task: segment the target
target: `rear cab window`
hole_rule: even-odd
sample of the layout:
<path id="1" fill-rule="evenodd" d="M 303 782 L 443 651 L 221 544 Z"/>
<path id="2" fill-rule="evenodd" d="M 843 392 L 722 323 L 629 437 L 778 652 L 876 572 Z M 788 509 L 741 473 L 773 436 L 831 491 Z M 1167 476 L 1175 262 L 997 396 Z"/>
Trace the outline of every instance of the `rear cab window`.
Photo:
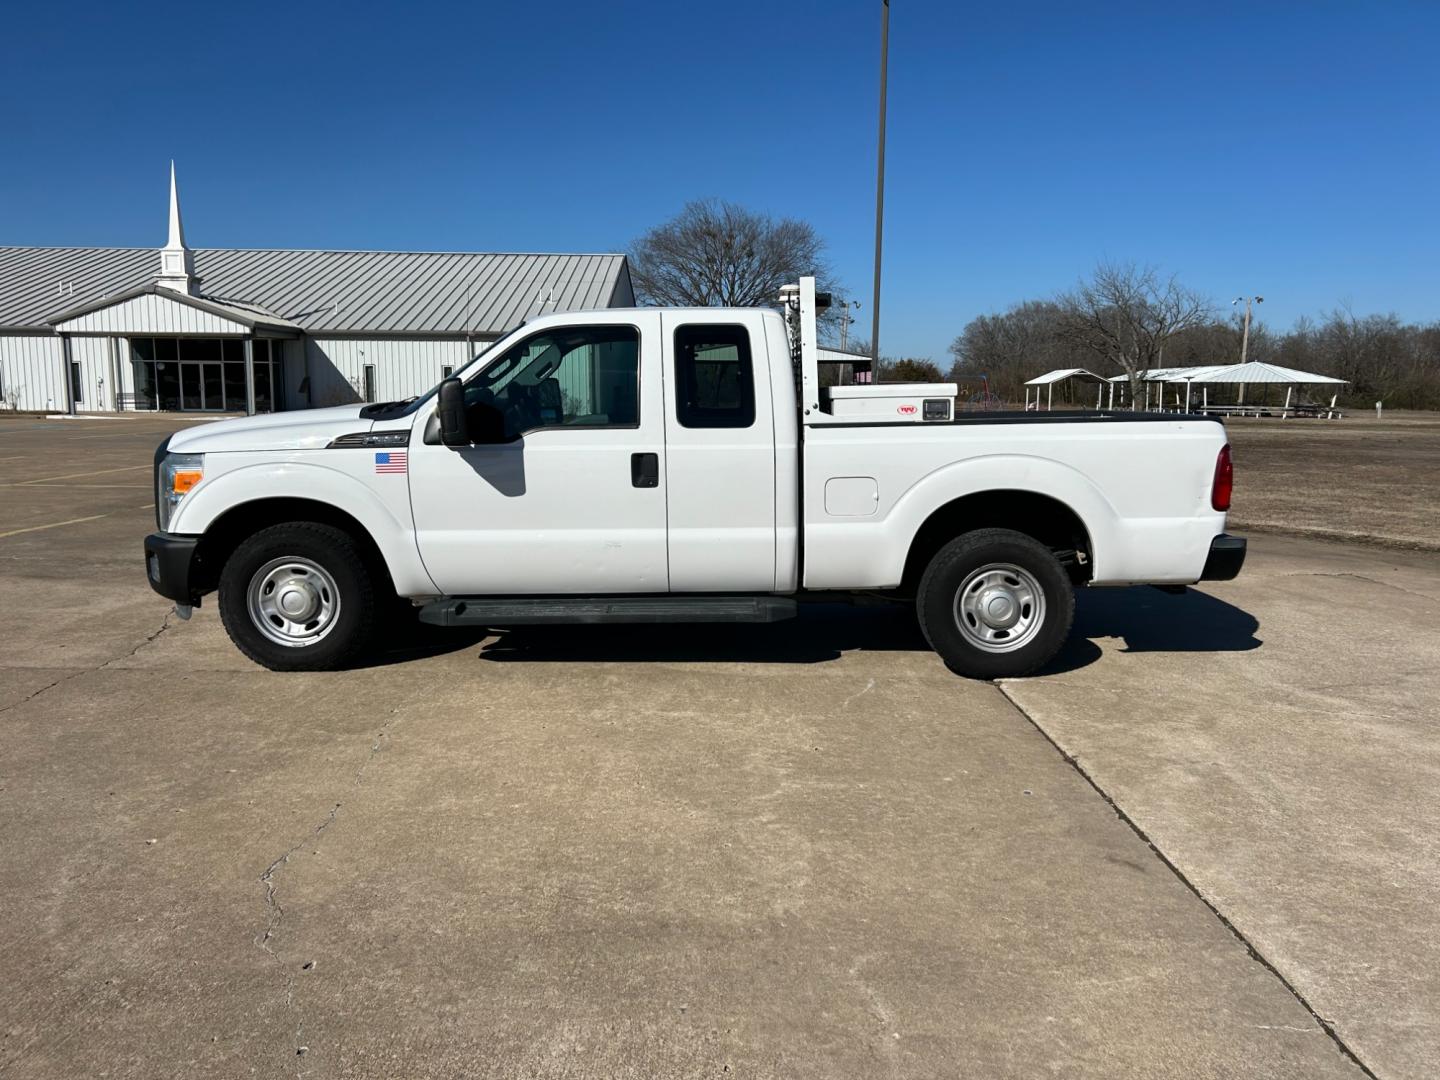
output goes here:
<path id="1" fill-rule="evenodd" d="M 755 390 L 749 331 L 743 325 L 697 323 L 678 326 L 674 332 L 675 397 L 676 417 L 681 426 L 689 428 L 749 428 L 755 422 Z"/>

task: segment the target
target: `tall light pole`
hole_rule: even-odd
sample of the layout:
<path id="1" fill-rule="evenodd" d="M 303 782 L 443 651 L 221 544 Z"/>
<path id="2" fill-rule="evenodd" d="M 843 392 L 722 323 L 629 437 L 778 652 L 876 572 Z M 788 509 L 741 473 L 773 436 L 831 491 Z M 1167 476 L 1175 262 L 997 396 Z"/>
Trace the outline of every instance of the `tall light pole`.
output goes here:
<path id="1" fill-rule="evenodd" d="M 851 307 L 858 311 L 861 306 L 859 301 L 847 301 L 841 302 L 839 319 L 840 327 L 840 351 L 845 352 L 848 336 L 848 327 L 855 321 L 850 312 Z"/>
<path id="2" fill-rule="evenodd" d="M 880 351 L 880 301 L 886 131 L 886 108 L 889 16 L 890 9 L 889 0 L 882 0 L 882 24 L 880 66 L 879 118 L 877 162 L 875 256 L 871 348 L 873 369 L 878 375 Z"/>
<path id="3" fill-rule="evenodd" d="M 1244 301 L 1245 305 L 1245 311 L 1243 324 L 1242 339 L 1241 364 L 1247 363 L 1248 353 L 1248 341 L 1251 319 L 1252 303 L 1263 303 L 1264 298 L 1258 295 L 1253 297 L 1240 296 L 1232 300 L 1232 307 Z"/>

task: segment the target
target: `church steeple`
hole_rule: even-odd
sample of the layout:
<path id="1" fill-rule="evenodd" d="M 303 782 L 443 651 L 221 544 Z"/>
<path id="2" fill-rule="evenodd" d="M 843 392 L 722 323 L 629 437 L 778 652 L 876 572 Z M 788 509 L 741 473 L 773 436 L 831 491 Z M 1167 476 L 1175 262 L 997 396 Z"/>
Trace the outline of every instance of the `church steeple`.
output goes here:
<path id="1" fill-rule="evenodd" d="M 174 163 L 172 159 L 170 176 L 169 231 L 166 245 L 161 252 L 161 267 L 156 279 L 156 285 L 193 295 L 198 294 L 201 279 L 195 275 L 193 254 L 186 245 L 180 210 Z"/>

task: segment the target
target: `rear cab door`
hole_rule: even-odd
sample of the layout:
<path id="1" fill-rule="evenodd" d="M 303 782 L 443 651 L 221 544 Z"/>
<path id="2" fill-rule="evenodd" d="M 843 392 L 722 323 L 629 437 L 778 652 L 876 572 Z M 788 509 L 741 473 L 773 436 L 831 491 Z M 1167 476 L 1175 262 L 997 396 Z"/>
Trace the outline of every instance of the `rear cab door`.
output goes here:
<path id="1" fill-rule="evenodd" d="M 678 310 L 661 313 L 665 387 L 664 414 L 670 591 L 675 592 L 770 592 L 776 590 L 776 440 L 767 337 L 762 313 L 754 310 L 692 311 Z"/>

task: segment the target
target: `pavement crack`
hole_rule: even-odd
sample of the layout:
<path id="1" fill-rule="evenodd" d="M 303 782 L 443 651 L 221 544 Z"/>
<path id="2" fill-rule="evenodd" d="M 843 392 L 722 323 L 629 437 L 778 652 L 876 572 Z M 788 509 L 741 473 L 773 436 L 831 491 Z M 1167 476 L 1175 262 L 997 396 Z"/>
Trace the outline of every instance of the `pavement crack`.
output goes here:
<path id="1" fill-rule="evenodd" d="M 336 819 L 342 804 L 336 803 L 322 821 L 314 827 L 310 835 L 293 845 L 271 863 L 259 877 L 259 881 L 265 886 L 266 924 L 262 931 L 256 938 L 256 944 L 273 956 L 274 952 L 268 945 L 283 917 L 284 910 L 278 899 L 278 884 L 275 879 L 280 870 L 286 866 L 294 855 L 311 840 L 325 831 Z"/>
<path id="2" fill-rule="evenodd" d="M 284 1006 L 288 1012 L 297 1013 L 294 997 L 296 978 L 293 964 L 287 964 L 272 945 L 272 940 L 276 938 L 285 915 L 285 908 L 280 899 L 279 878 L 294 856 L 305 847 L 317 844 L 317 839 L 337 822 L 344 802 L 338 800 L 330 808 L 327 814 L 300 840 L 290 846 L 267 866 L 258 879 L 264 889 L 265 922 L 254 938 L 254 943 L 285 971 Z M 356 770 L 347 788 L 359 787 L 368 768 L 384 747 L 399 709 L 392 709 L 390 717 L 377 730 L 368 752 Z M 303 1015 L 298 1015 L 292 1038 L 297 1060 L 306 1053 L 303 1043 L 305 1024 Z"/>
<path id="3" fill-rule="evenodd" d="M 354 777 L 354 784 L 358 785 L 361 781 L 364 774 L 374 759 L 381 751 L 389 734 L 390 727 L 398 713 L 398 709 L 392 709 L 390 717 L 379 728 L 369 754 L 361 764 Z"/>
<path id="4" fill-rule="evenodd" d="M 170 620 L 173 611 L 167 613 L 159 628 L 145 636 L 143 640 L 127 653 L 110 659 L 98 665 L 73 670 L 30 693 L 14 703 L 0 708 L 0 715 L 16 710 L 57 687 L 74 679 L 108 669 L 114 664 L 133 658 L 141 650 L 155 641 L 171 627 Z"/>
<path id="5" fill-rule="evenodd" d="M 135 657 L 140 651 L 153 643 L 169 630 L 172 629 L 171 618 L 175 611 L 172 609 L 166 613 L 160 626 L 153 632 L 147 635 L 143 640 L 127 653 L 119 657 L 111 659 L 93 670 L 97 671 L 104 670 L 115 664 Z"/>
<path id="6" fill-rule="evenodd" d="M 899 1039 L 899 1033 L 894 1030 L 895 1024 L 894 1014 L 878 991 L 863 975 L 863 968 L 873 957 L 863 956 L 857 958 L 853 966 L 848 969 L 847 974 L 866 1001 L 868 1010 L 877 1021 L 882 1033 L 876 1048 L 887 1062 L 889 1074 L 899 1076 L 899 1063 L 896 1053 L 895 1041 Z"/>
<path id="7" fill-rule="evenodd" d="M 852 702 L 865 695 L 875 688 L 876 682 L 875 678 L 869 678 L 864 688 L 844 700 L 841 705 L 842 709 L 848 707 Z"/>
<path id="8" fill-rule="evenodd" d="M 1440 599 L 1438 597 L 1366 575 L 1353 572 L 1298 571 L 1279 575 L 1288 578 L 1311 577 L 1316 578 L 1349 579 L 1363 582 L 1394 590 L 1413 597 L 1434 602 Z"/>
<path id="9" fill-rule="evenodd" d="M 43 686 L 10 705 L 0 708 L 0 715 L 4 714 L 19 708 L 65 682 L 81 675 L 89 673 L 92 669 L 82 669 L 63 676 Z"/>
<path id="10" fill-rule="evenodd" d="M 1322 1016 L 1300 991 L 1197 886 L 1156 844 L 1139 825 L 1098 782 L 1079 761 L 1077 756 L 1068 752 L 1018 700 L 1011 692 L 1005 680 L 996 680 L 994 684 L 1002 696 L 1054 749 L 1071 768 L 1111 809 L 1116 815 L 1154 854 L 1171 872 L 1215 917 L 1246 950 L 1250 958 L 1268 970 L 1304 1009 L 1331 1040 L 1342 1055 L 1352 1062 L 1369 1080 L 1378 1080 L 1376 1074 L 1340 1036 L 1332 1019 Z M 1359 576 L 1355 575 L 1317 575 L 1322 576 Z"/>

